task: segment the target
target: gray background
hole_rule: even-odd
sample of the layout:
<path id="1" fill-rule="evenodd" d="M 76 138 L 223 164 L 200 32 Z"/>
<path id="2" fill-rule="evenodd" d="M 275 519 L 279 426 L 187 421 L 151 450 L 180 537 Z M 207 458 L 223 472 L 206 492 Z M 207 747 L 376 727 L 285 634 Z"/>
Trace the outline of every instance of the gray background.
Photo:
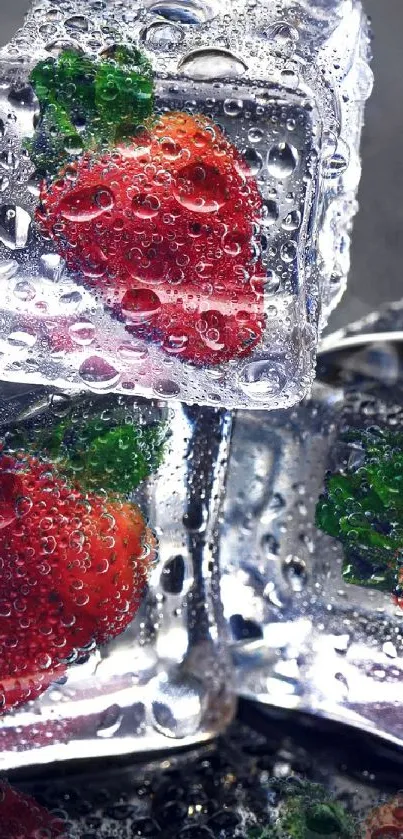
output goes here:
<path id="1" fill-rule="evenodd" d="M 363 147 L 364 170 L 360 196 L 360 213 L 355 226 L 352 269 L 348 291 L 337 311 L 333 315 L 330 326 L 336 328 L 376 308 L 381 303 L 403 297 L 403 283 L 401 263 L 403 259 L 403 50 L 402 46 L 403 24 L 403 0 L 366 0 L 367 9 L 373 20 L 375 88 L 368 110 Z M 0 41 L 5 43 L 21 22 L 30 0 L 0 0 Z"/>

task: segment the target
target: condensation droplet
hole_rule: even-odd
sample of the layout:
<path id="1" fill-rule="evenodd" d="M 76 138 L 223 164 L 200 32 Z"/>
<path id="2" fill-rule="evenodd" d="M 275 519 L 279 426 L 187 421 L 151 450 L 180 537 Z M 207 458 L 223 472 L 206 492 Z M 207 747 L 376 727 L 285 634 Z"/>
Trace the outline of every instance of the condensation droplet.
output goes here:
<path id="1" fill-rule="evenodd" d="M 90 322 L 85 321 L 72 324 L 69 328 L 69 334 L 73 342 L 82 346 L 88 346 L 94 341 L 95 335 L 95 326 Z"/>
<path id="2" fill-rule="evenodd" d="M 215 80 L 238 77 L 244 75 L 248 68 L 244 61 L 227 50 L 215 48 L 203 48 L 194 51 L 186 56 L 180 63 L 178 69 L 185 75 L 197 81 L 214 79 Z"/>
<path id="3" fill-rule="evenodd" d="M 268 153 L 267 162 L 267 166 L 269 174 L 276 179 L 281 180 L 290 177 L 298 164 L 299 157 L 298 152 L 295 147 L 286 142 L 282 142 L 272 146 Z"/>
<path id="4" fill-rule="evenodd" d="M 27 245 L 32 220 L 30 214 L 23 208 L 14 204 L 0 206 L 0 240 L 8 249 L 13 250 L 24 249 Z"/>
<path id="5" fill-rule="evenodd" d="M 173 677 L 169 674 L 163 674 L 150 683 L 150 693 L 152 690 L 151 712 L 153 725 L 161 733 L 168 738 L 182 739 L 193 735 L 199 730 L 203 712 L 203 689 L 199 681 L 190 676 Z"/>
<path id="6" fill-rule="evenodd" d="M 79 372 L 80 377 L 90 389 L 99 390 L 103 390 L 113 389 L 118 383 L 120 379 L 120 373 L 108 362 L 103 358 L 99 356 L 93 356 L 86 359 L 80 367 Z"/>
<path id="7" fill-rule="evenodd" d="M 252 399 L 265 401 L 269 397 L 276 397 L 281 393 L 285 386 L 287 379 L 285 372 L 280 364 L 271 360 L 259 360 L 246 364 L 240 373 L 239 384 L 242 390 Z"/>
<path id="8" fill-rule="evenodd" d="M 167 379 L 161 379 L 156 382 L 154 386 L 154 390 L 157 395 L 166 398 L 170 398 L 177 397 L 180 393 L 180 389 L 179 385 L 175 382 L 171 380 Z"/>

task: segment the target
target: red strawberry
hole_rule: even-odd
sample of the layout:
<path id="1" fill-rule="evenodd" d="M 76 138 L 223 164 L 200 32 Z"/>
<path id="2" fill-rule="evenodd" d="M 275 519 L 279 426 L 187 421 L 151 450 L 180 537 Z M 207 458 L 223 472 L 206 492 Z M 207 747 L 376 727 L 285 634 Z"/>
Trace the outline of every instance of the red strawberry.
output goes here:
<path id="1" fill-rule="evenodd" d="M 61 173 L 60 179 L 49 186 L 43 182 L 37 219 L 44 233 L 54 240 L 58 251 L 72 271 L 80 272 L 88 283 L 100 293 L 105 303 L 124 319 L 128 329 L 138 337 L 159 343 L 166 352 L 199 364 L 213 365 L 249 354 L 261 338 L 264 325 L 264 267 L 254 256 L 253 241 L 254 224 L 261 217 L 262 199 L 250 171 L 236 149 L 209 119 L 171 112 L 127 145 L 100 156 L 88 153 Z"/>
<path id="2" fill-rule="evenodd" d="M 0 459 L 0 572 L 1 588 L 0 611 L 0 685 L 1 711 L 6 711 L 38 696 L 65 671 L 66 663 L 72 662 L 94 644 L 102 644 L 124 631 L 136 613 L 146 583 L 150 552 L 153 547 L 153 539 L 139 510 L 133 505 L 115 500 L 111 502 L 92 494 L 83 495 L 77 487 L 72 487 L 53 471 L 50 465 L 28 456 L 15 457 L 3 455 Z"/>
<path id="3" fill-rule="evenodd" d="M 66 828 L 61 818 L 54 815 L 41 806 L 32 798 L 12 788 L 3 780 L 0 784 L 0 839 L 43 839 L 64 839 L 67 835 Z"/>
<path id="4" fill-rule="evenodd" d="M 403 835 L 403 797 L 400 792 L 394 799 L 372 811 L 366 821 L 364 826 L 363 839 L 400 839 Z"/>

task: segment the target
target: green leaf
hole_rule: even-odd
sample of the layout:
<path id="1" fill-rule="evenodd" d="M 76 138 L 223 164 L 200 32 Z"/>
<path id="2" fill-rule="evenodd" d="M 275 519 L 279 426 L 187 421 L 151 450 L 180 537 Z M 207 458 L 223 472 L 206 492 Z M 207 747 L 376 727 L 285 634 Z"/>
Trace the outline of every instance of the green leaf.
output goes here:
<path id="1" fill-rule="evenodd" d="M 151 64 L 139 50 L 118 46 L 104 52 L 98 62 L 72 49 L 65 50 L 56 58 L 50 58 L 37 64 L 31 74 L 30 81 L 38 97 L 40 105 L 40 119 L 33 139 L 27 142 L 26 146 L 33 162 L 41 174 L 52 177 L 66 164 L 76 159 L 83 151 L 97 149 L 112 145 L 120 138 L 132 136 L 152 113 L 154 92 Z"/>
<path id="2" fill-rule="evenodd" d="M 345 555 L 343 578 L 347 583 L 393 592 L 399 583 L 400 566 L 399 559 L 403 545 L 403 434 L 385 429 L 369 429 L 360 432 L 356 428 L 344 436 L 345 442 L 358 443 L 364 454 L 363 464 L 356 470 L 328 474 L 325 481 L 325 492 L 318 501 L 316 512 L 316 526 L 342 543 Z"/>
<path id="3" fill-rule="evenodd" d="M 145 480 L 152 474 L 157 471 L 163 460 L 168 436 L 168 427 L 166 423 L 155 423 L 151 425 L 131 424 L 111 425 L 103 420 L 101 416 L 95 416 L 83 422 L 77 417 L 65 419 L 52 428 L 48 428 L 24 438 L 21 434 L 10 436 L 7 441 L 7 448 L 29 450 L 38 453 L 42 458 L 49 459 L 66 478 L 77 483 L 85 490 L 95 492 L 103 491 L 129 495 Z"/>

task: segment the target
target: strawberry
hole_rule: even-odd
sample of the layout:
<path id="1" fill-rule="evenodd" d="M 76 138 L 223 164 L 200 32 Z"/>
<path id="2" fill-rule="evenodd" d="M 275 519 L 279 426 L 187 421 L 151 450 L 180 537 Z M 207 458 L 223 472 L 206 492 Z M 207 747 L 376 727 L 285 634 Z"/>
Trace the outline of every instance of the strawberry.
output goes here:
<path id="1" fill-rule="evenodd" d="M 1 837 L 5 839 L 43 839 L 63 839 L 67 836 L 66 827 L 60 816 L 54 815 L 36 802 L 33 798 L 11 787 L 7 782 L 0 781 L 0 809 Z"/>
<path id="2" fill-rule="evenodd" d="M 378 807 L 371 812 L 366 821 L 364 826 L 363 839 L 401 839 L 403 832 L 403 803 L 402 794 L 398 793 L 396 797 L 382 806 Z"/>
<path id="3" fill-rule="evenodd" d="M 137 611 L 147 578 L 147 572 L 154 546 L 153 538 L 138 508 L 117 498 L 109 501 L 94 494 L 83 494 L 78 485 L 69 484 L 47 463 L 23 454 L 17 456 L 2 454 L 0 458 L 0 561 L 1 573 L 0 628 L 0 695 L 2 712 L 8 711 L 41 694 L 56 679 L 64 674 L 66 666 L 125 630 Z"/>
<path id="4" fill-rule="evenodd" d="M 158 343 L 166 353 L 199 365 L 216 365 L 237 357 L 247 356 L 261 339 L 264 326 L 264 267 L 254 254 L 253 241 L 254 225 L 261 215 L 262 201 L 257 186 L 240 154 L 210 119 L 171 112 L 140 132 L 127 144 L 104 153 L 88 152 L 61 172 L 57 181 L 42 184 L 40 207 L 35 215 L 43 233 L 55 242 L 58 251 L 72 271 L 79 273 L 136 337 Z"/>

